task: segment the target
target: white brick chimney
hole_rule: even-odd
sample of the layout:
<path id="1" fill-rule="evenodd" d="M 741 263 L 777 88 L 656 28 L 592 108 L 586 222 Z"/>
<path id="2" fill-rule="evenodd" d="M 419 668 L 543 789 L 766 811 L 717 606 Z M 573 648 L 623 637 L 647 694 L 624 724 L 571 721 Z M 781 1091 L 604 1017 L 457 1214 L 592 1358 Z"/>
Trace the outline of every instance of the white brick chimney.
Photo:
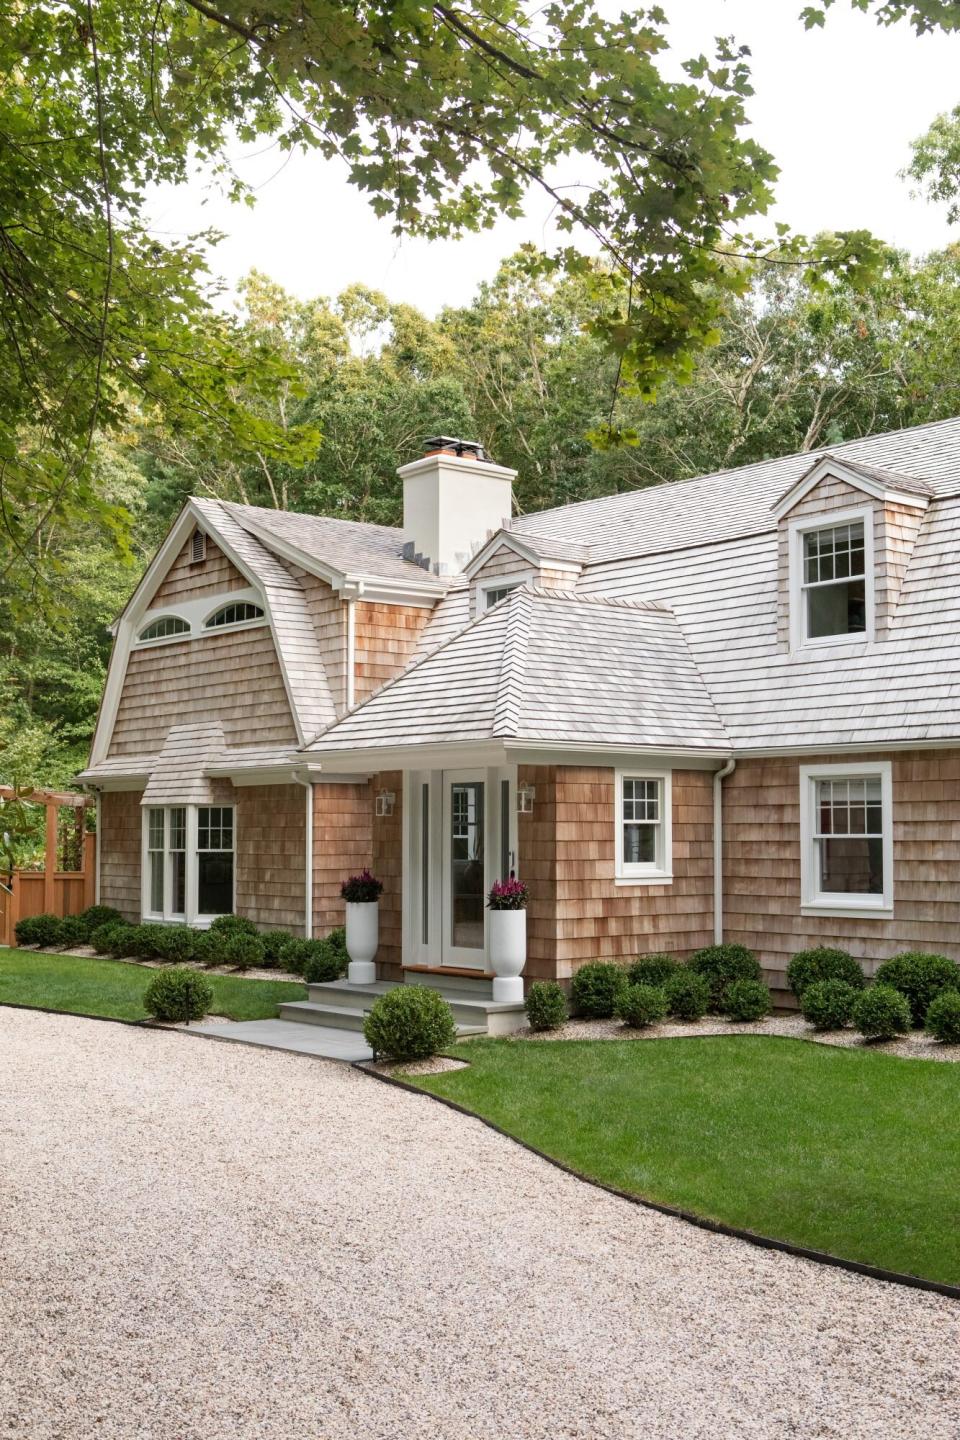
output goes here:
<path id="1" fill-rule="evenodd" d="M 479 444 L 439 436 L 426 442 L 424 457 L 399 468 L 398 473 L 403 481 L 403 538 L 411 556 L 418 556 L 435 573 L 459 573 L 492 532 L 509 522 L 512 511 L 512 484 L 517 472 L 490 462 Z"/>

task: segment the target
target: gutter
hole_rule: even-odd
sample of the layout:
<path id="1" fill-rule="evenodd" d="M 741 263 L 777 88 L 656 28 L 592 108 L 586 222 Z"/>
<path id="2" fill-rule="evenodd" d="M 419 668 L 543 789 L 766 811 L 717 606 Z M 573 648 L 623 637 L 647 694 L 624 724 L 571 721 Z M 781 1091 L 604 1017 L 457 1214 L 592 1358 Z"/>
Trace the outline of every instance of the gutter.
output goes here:
<path id="1" fill-rule="evenodd" d="M 718 945 L 723 943 L 724 924 L 723 917 L 723 868 L 722 801 L 722 782 L 735 771 L 737 760 L 731 757 L 722 768 L 713 773 L 713 859 L 714 881 L 714 943 Z"/>

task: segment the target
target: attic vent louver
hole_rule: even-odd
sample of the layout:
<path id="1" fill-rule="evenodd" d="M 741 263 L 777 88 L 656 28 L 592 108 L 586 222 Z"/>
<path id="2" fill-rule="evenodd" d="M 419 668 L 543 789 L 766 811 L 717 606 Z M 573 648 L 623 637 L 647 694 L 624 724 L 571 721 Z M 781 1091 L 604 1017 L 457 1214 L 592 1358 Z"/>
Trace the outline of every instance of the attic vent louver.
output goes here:
<path id="1" fill-rule="evenodd" d="M 205 546 L 206 538 L 204 532 L 197 528 L 193 533 L 191 544 L 191 563 L 197 563 L 202 562 L 205 558 Z"/>

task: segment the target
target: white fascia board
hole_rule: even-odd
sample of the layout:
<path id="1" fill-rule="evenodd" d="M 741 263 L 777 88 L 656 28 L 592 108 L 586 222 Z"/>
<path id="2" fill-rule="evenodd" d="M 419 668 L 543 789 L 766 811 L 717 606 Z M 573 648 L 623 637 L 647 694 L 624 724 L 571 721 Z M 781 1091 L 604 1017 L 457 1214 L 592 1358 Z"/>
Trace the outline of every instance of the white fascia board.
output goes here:
<path id="1" fill-rule="evenodd" d="M 820 461 L 788 490 L 772 508 L 773 515 L 780 520 L 792 509 L 823 479 L 827 477 L 839 479 L 860 491 L 885 503 L 895 503 L 925 510 L 929 502 L 929 497 L 913 492 L 902 491 L 860 474 L 834 459 L 826 458 Z"/>
<path id="2" fill-rule="evenodd" d="M 960 748 L 960 736 L 949 738 L 889 740 L 870 739 L 851 742 L 839 742 L 826 739 L 820 743 L 804 745 L 790 744 L 779 747 L 763 746 L 753 747 L 737 746 L 734 753 L 737 758 L 783 758 L 811 756 L 828 758 L 833 755 L 877 754 L 888 751 L 895 752 L 918 750 L 948 750 Z"/>
<path id="3" fill-rule="evenodd" d="M 338 772 L 355 778 L 358 773 L 374 774 L 387 770 L 477 768 L 505 765 L 509 763 L 504 746 L 497 742 L 468 741 L 445 744 L 418 744 L 337 751 L 324 751 L 318 747 L 310 750 L 311 759 L 320 762 L 325 781 Z"/>
<path id="4" fill-rule="evenodd" d="M 546 564 L 550 569 L 567 572 L 575 576 L 582 572 L 583 566 L 580 562 L 551 558 L 548 553 L 537 550 L 523 542 L 523 538 L 512 531 L 501 528 L 478 550 L 464 569 L 463 574 L 469 579 L 473 578 L 498 548 L 505 547 L 509 549 L 526 562 L 539 568 Z"/>
<path id="5" fill-rule="evenodd" d="M 712 771 L 732 756 L 730 749 L 704 748 L 627 747 L 620 745 L 605 746 L 594 743 L 515 741 L 506 740 L 505 745 L 510 763 L 539 765 L 582 765 L 603 767 L 628 768 L 639 765 Z"/>

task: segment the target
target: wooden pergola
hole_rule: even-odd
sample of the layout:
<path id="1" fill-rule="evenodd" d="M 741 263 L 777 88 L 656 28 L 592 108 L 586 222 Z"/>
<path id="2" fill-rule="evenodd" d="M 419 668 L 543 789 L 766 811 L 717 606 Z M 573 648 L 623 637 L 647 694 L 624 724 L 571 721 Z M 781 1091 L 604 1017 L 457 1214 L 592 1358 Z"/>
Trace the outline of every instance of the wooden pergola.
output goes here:
<path id="1" fill-rule="evenodd" d="M 12 944 L 16 921 L 32 914 L 51 913 L 63 916 L 78 913 L 94 902 L 96 884 L 95 836 L 84 832 L 84 813 L 96 805 L 91 795 L 38 788 L 27 790 L 0 785 L 0 800 L 19 804 L 44 806 L 45 810 L 45 846 L 44 867 L 42 871 L 15 870 L 0 878 L 0 944 Z M 62 809 L 71 809 L 74 813 L 81 869 L 77 870 L 58 869 L 59 817 Z M 4 828 L 0 808 L 0 832 Z"/>

